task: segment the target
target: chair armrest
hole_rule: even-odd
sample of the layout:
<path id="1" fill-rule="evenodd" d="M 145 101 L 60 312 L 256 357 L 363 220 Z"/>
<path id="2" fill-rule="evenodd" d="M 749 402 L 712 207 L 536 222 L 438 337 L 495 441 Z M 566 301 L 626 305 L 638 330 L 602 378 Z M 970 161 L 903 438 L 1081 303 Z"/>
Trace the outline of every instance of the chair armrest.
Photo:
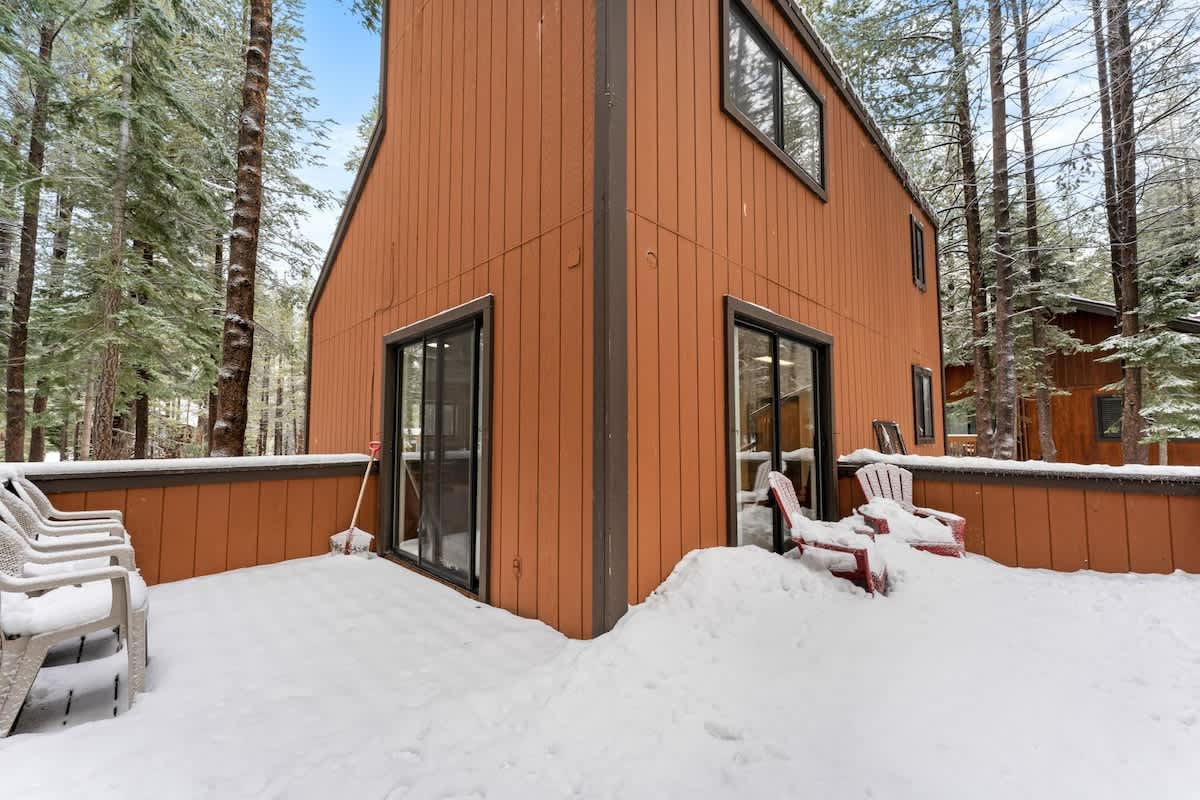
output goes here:
<path id="1" fill-rule="evenodd" d="M 28 542 L 35 552 L 53 553 L 66 552 L 80 553 L 79 557 L 92 557 L 84 555 L 97 549 L 128 545 L 125 539 L 110 536 L 103 539 L 99 539 L 93 542 L 81 542 L 77 541 L 61 542 L 54 541 L 54 537 L 47 537 Z"/>
<path id="2" fill-rule="evenodd" d="M 792 537 L 792 542 L 801 547 L 814 547 L 854 555 L 861 553 L 866 554 L 866 548 L 861 548 L 803 539 L 799 537 Z"/>
<path id="3" fill-rule="evenodd" d="M 123 582 L 127 592 L 130 572 L 122 567 L 106 567 L 30 578 L 10 576 L 0 573 L 0 590 L 12 592 L 26 593 L 51 590 L 62 587 L 107 580 Z"/>
<path id="4" fill-rule="evenodd" d="M 82 523 L 77 523 L 54 525 L 49 525 L 44 522 L 38 526 L 39 534 L 51 537 L 95 533 L 101 533 L 116 537 L 124 538 L 127 532 L 122 525 L 113 521 L 97 521 L 90 524 Z"/>
<path id="5" fill-rule="evenodd" d="M 890 533 L 890 528 L 886 518 L 874 516 L 865 511 L 868 505 L 863 505 L 856 509 L 856 513 L 863 518 L 867 525 L 871 528 L 872 534 L 885 535 Z"/>
<path id="6" fill-rule="evenodd" d="M 61 511 L 56 509 L 50 514 L 50 520 L 58 522 L 101 520 L 111 520 L 118 523 L 123 523 L 123 513 L 118 510 Z"/>
<path id="7" fill-rule="evenodd" d="M 950 522 L 965 521 L 965 518 L 951 512 L 946 512 L 934 509 L 914 506 L 912 512 L 919 516 L 929 517 L 937 519 L 941 521 Z"/>
<path id="8" fill-rule="evenodd" d="M 117 566 L 130 570 L 135 569 L 133 548 L 127 545 L 108 545 L 86 549 L 58 549 L 44 552 L 34 551 L 28 553 L 27 561 L 36 564 L 48 564 L 69 563 L 74 561 L 104 558 L 109 558 L 112 562 L 111 566 Z"/>

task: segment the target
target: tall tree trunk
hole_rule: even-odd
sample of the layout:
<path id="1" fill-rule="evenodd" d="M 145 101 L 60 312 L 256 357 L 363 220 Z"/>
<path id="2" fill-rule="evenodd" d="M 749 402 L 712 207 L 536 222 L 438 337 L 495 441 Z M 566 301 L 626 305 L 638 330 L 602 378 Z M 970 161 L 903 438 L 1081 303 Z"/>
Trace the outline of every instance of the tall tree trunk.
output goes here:
<path id="1" fill-rule="evenodd" d="M 1128 0 L 1109 0 L 1108 11 L 1109 26 L 1108 51 L 1110 66 L 1114 144 L 1114 171 L 1119 263 L 1117 276 L 1121 292 L 1118 304 L 1120 334 L 1129 342 L 1142 332 L 1139 316 L 1138 243 L 1136 158 L 1136 139 L 1132 61 Z M 1149 456 L 1148 445 L 1143 442 L 1147 425 L 1142 415 L 1144 372 L 1142 365 L 1125 360 L 1123 364 L 1122 449 L 1124 463 L 1146 464 Z"/>
<path id="2" fill-rule="evenodd" d="M 38 391 L 34 395 L 33 406 L 34 423 L 31 428 L 29 455 L 29 462 L 44 462 L 46 453 L 45 444 L 45 425 L 44 416 L 47 410 L 48 398 L 44 392 Z M 39 379 L 38 384 L 41 388 L 44 379 Z"/>
<path id="3" fill-rule="evenodd" d="M 113 432 L 113 418 L 121 353 L 116 337 L 116 317 L 120 308 L 121 296 L 120 281 L 125 256 L 127 191 L 131 137 L 132 76 L 135 35 L 135 3 L 130 2 L 126 18 L 121 96 L 122 110 L 116 153 L 116 163 L 113 190 L 112 226 L 108 270 L 102 294 L 103 315 L 102 330 L 105 340 L 102 354 L 96 413 L 96 456 L 102 460 L 116 458 L 116 453 Z"/>
<path id="4" fill-rule="evenodd" d="M 58 444 L 60 456 L 60 460 L 65 461 L 70 457 L 69 448 L 69 438 L 74 426 L 72 413 L 68 411 L 63 420 L 60 430 Z"/>
<path id="5" fill-rule="evenodd" d="M 1112 109 L 1112 99 L 1109 78 L 1110 67 L 1104 33 L 1104 22 L 1101 0 L 1091 0 L 1091 6 L 1097 68 L 1102 141 L 1103 178 L 1105 195 L 1105 208 L 1110 248 L 1110 270 L 1113 276 L 1114 299 L 1118 309 L 1122 308 L 1122 288 L 1117 277 L 1119 261 L 1115 179 Z"/>
<path id="6" fill-rule="evenodd" d="M 276 378 L 276 400 L 274 412 L 273 455 L 283 455 L 283 428 L 284 424 L 283 415 L 284 395 L 283 376 L 281 368 Z"/>
<path id="7" fill-rule="evenodd" d="M 964 222 L 966 233 L 974 350 L 974 391 L 977 439 L 976 451 L 979 456 L 989 457 L 992 453 L 992 391 L 991 354 L 986 339 L 988 333 L 987 310 L 987 292 L 981 249 L 981 229 L 977 170 L 974 146 L 974 134 L 961 23 L 961 14 L 958 0 L 951 0 L 952 45 L 954 54 L 954 86 L 958 133 L 957 141 L 963 176 Z"/>
<path id="8" fill-rule="evenodd" d="M 76 446 L 76 453 L 75 460 L 90 461 L 93 432 L 95 384 L 90 364 L 86 385 L 82 415 L 80 436 Z"/>
<path id="9" fill-rule="evenodd" d="M 205 455 L 210 457 L 213 453 L 213 438 L 218 404 L 217 385 L 215 381 L 209 390 L 207 401 L 207 424 L 205 434 Z M 217 233 L 214 250 L 213 272 L 214 288 L 219 292 L 224 283 L 224 268 L 223 237 Z M 219 369 L 219 352 L 216 357 L 216 365 Z"/>
<path id="10" fill-rule="evenodd" d="M 269 436 L 270 386 L 269 360 L 263 366 L 260 390 L 260 412 L 256 450 L 256 454 L 260 456 L 266 455 Z"/>
<path id="11" fill-rule="evenodd" d="M 148 369 L 143 365 L 137 365 L 138 390 L 134 402 L 134 445 L 133 458 L 138 459 L 146 459 L 149 437 L 149 406 L 148 389 L 152 376 Z M 153 248 L 149 243 L 135 242 L 135 249 L 141 249 L 143 266 L 147 284 L 153 279 Z M 140 290 L 136 293 L 136 300 L 139 305 L 145 305 L 148 299 L 144 291 Z"/>
<path id="12" fill-rule="evenodd" d="M 1014 338 L 1012 324 L 1014 287 L 1010 221 L 1009 176 L 1006 130 L 1007 123 L 1002 24 L 1000 0 L 989 0 L 989 73 L 993 152 L 993 212 L 995 232 L 994 254 L 995 258 L 996 290 L 994 333 L 996 354 L 995 405 L 995 429 L 992 456 L 1012 460 L 1016 449 L 1016 381 L 1014 357 Z"/>
<path id="13" fill-rule="evenodd" d="M 55 301 L 61 299 L 68 251 L 73 210 L 73 201 L 69 193 L 59 191 L 56 204 L 56 224 L 54 235 L 49 280 L 49 297 Z M 44 419 L 40 416 L 46 411 L 48 404 L 49 380 L 43 375 L 37 381 L 33 405 L 36 417 L 30 435 L 29 461 L 40 462 L 45 460 L 45 443 L 46 429 Z M 65 460 L 67 455 L 60 442 L 60 458 Z"/>
<path id="14" fill-rule="evenodd" d="M 28 338 L 28 327 L 34 280 L 41 194 L 41 182 L 45 153 L 45 140 L 54 43 L 58 29 L 49 22 L 44 22 L 39 33 L 38 64 L 44 72 L 36 77 L 27 157 L 28 173 L 24 194 L 20 249 L 9 336 L 6 375 L 6 411 L 5 460 L 12 462 L 24 461 L 26 413 L 25 372 Z"/>
<path id="15" fill-rule="evenodd" d="M 3 221 L 7 224 L 0 225 L 0 319 L 6 317 L 10 308 L 8 293 L 9 274 L 12 266 L 14 241 L 19 244 L 19 234 L 15 223 L 9 224 L 7 212 Z M 4 212 L 10 211 L 15 219 L 17 198 L 15 190 L 10 200 L 7 187 L 5 187 L 5 194 L 2 200 Z M 16 153 L 20 146 L 20 135 L 19 126 L 14 125 L 8 141 L 10 151 Z M 16 106 L 15 92 L 11 92 L 14 96 L 10 102 Z"/>
<path id="16" fill-rule="evenodd" d="M 1029 265 L 1031 286 L 1028 297 L 1031 314 L 1031 334 L 1035 367 L 1035 400 L 1040 448 L 1043 461 L 1057 462 L 1057 452 L 1054 439 L 1049 361 L 1050 355 L 1046 347 L 1046 327 L 1049 321 L 1042 290 L 1041 258 L 1035 156 L 1032 128 L 1032 116 L 1028 61 L 1029 16 L 1027 0 L 1009 0 L 1011 14 L 1016 30 L 1023 153 L 1026 238 L 1027 242 L 1026 253 Z"/>
<path id="17" fill-rule="evenodd" d="M 242 93 L 243 106 L 239 124 L 238 169 L 230 244 L 221 365 L 218 375 L 218 419 L 214 428 L 214 455 L 239 456 L 244 453 L 247 418 L 247 401 L 254 342 L 254 308 L 259 228 L 262 202 L 262 154 L 272 35 L 272 0 L 250 0 L 250 35 Z"/>

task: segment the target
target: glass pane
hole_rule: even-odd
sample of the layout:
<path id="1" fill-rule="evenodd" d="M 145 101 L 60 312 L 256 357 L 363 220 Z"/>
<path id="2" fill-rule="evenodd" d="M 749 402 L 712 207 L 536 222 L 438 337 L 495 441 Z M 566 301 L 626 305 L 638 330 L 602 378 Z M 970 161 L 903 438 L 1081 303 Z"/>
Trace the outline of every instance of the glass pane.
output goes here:
<path id="1" fill-rule="evenodd" d="M 816 467 L 817 427 L 815 367 L 815 353 L 811 347 L 781 337 L 779 345 L 780 407 L 779 433 L 783 472 L 792 482 L 803 513 L 810 518 L 819 518 L 820 472 Z"/>
<path id="2" fill-rule="evenodd" d="M 421 510 L 421 486 L 422 476 L 420 456 L 422 429 L 421 401 L 423 383 L 424 349 L 421 341 L 404 347 L 400 352 L 397 421 L 400 460 L 396 477 L 395 495 L 397 499 L 396 520 L 396 550 L 418 557 L 418 532 Z"/>
<path id="3" fill-rule="evenodd" d="M 727 78 L 730 96 L 734 104 L 759 130 L 773 141 L 778 142 L 775 100 L 778 65 L 776 56 L 760 43 L 749 24 L 741 14 L 731 8 L 729 16 Z"/>
<path id="4" fill-rule="evenodd" d="M 476 328 L 472 325 L 440 337 L 436 342 L 439 359 L 438 432 L 436 451 L 438 482 L 438 516 L 428 527 L 429 549 L 422 553 L 423 560 L 468 580 L 472 573 L 475 534 L 472 515 L 474 491 L 473 426 L 476 380 Z"/>
<path id="5" fill-rule="evenodd" d="M 767 475 L 772 468 L 771 457 L 773 453 L 775 425 L 772 399 L 773 391 L 771 340 L 766 333 L 738 326 L 735 330 L 734 352 L 735 374 L 734 390 L 736 462 L 737 545 L 751 544 L 774 550 L 773 512 L 769 502 Z"/>
<path id="6" fill-rule="evenodd" d="M 810 95 L 790 69 L 784 68 L 783 73 L 783 139 L 784 149 L 803 170 L 818 181 L 822 180 L 821 163 L 820 108 L 815 99 Z"/>
<path id="7" fill-rule="evenodd" d="M 922 392 L 922 399 L 923 435 L 928 438 L 934 436 L 933 421 L 932 376 L 924 373 L 921 380 Z"/>

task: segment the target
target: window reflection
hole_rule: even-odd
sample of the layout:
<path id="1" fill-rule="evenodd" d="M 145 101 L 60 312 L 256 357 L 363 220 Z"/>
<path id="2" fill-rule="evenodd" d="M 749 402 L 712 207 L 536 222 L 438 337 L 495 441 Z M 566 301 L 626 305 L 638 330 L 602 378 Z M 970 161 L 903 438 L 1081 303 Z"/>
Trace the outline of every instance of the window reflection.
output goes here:
<path id="1" fill-rule="evenodd" d="M 728 60 L 727 65 L 729 87 L 734 104 L 763 134 L 774 140 L 778 139 L 775 102 L 778 59 L 761 44 L 740 14 L 731 12 L 729 24 Z"/>
<path id="2" fill-rule="evenodd" d="M 792 481 L 804 514 L 817 519 L 822 486 L 816 458 L 818 432 L 815 350 L 800 342 L 739 323 L 734 329 L 734 382 L 735 490 L 737 544 L 757 546 L 772 550 L 783 550 L 783 534 L 770 499 L 767 474 L 777 469 Z"/>

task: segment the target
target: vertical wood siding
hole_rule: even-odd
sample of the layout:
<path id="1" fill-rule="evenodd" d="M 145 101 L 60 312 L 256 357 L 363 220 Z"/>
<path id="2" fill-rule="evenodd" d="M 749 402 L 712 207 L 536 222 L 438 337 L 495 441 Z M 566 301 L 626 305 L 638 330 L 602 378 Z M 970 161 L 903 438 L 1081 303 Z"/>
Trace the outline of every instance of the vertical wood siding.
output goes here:
<path id="1" fill-rule="evenodd" d="M 1113 394 L 1103 388 L 1121 380 L 1119 364 L 1100 361 L 1104 354 L 1096 351 L 1082 351 L 1069 354 L 1057 353 L 1051 359 L 1054 386 L 1068 394 L 1054 394 L 1051 402 L 1054 436 L 1059 462 L 1121 465 L 1123 461 L 1120 441 L 1097 438 L 1095 396 Z M 1084 345 L 1097 346 L 1112 334 L 1114 319 L 1084 310 L 1058 316 L 1054 321 L 1056 325 L 1073 334 Z M 1020 404 L 1023 451 L 1029 459 L 1040 459 L 1041 453 L 1035 401 L 1026 397 Z M 1168 444 L 1168 464 L 1173 465 L 1200 465 L 1200 441 L 1173 441 Z M 962 390 L 974 373 L 971 366 L 957 365 L 946 368 L 946 385 L 951 401 L 964 397 Z M 1150 458 L 1153 463 L 1158 461 L 1158 446 L 1151 446 Z"/>
<path id="2" fill-rule="evenodd" d="M 591 633 L 592 164 L 595 44 L 594 4 L 581 0 L 391 0 L 386 134 L 312 320 L 312 389 L 309 446 L 312 453 L 357 451 L 381 434 L 382 337 L 387 333 L 488 293 L 494 294 L 490 602 L 515 612 L 540 619 L 575 637 Z"/>
<path id="3" fill-rule="evenodd" d="M 148 584 L 156 584 L 290 559 L 329 553 L 329 537 L 348 527 L 362 477 L 343 476 L 220 483 L 113 490 L 51 493 L 51 500 L 61 511 L 119 509 L 132 541 L 137 565 Z M 371 476 L 358 527 L 368 531 L 378 530 L 377 477 Z M 52 485 L 42 486 L 48 492 L 54 492 Z"/>
<path id="4" fill-rule="evenodd" d="M 636 603 L 653 590 L 688 549 L 726 544 L 724 295 L 729 294 L 833 335 L 834 447 L 838 454 L 874 445 L 871 419 L 896 419 L 915 453 L 942 453 L 941 399 L 933 412 L 938 443 L 916 447 L 910 370 L 914 363 L 934 370 L 934 398 L 941 398 L 940 353 L 932 220 L 927 219 L 771 0 L 754 0 L 753 4 L 825 100 L 828 204 L 721 110 L 720 3 L 715 0 L 629 0 L 628 244 L 630 407 L 629 600 Z M 921 292 L 912 284 L 909 214 L 924 221 L 929 292 Z"/>
<path id="5" fill-rule="evenodd" d="M 1178 496 L 1131 490 L 1095 488 L 1082 489 L 1048 486 L 1014 486 L 976 481 L 967 476 L 953 482 L 914 478 L 914 503 L 958 514 L 967 518 L 967 548 L 1005 565 L 1070 571 L 1089 569 L 1106 572 L 1167 573 L 1177 570 L 1200 574 L 1200 496 Z M 852 476 L 839 479 L 839 510 L 845 516 L 864 501 L 861 489 Z"/>

